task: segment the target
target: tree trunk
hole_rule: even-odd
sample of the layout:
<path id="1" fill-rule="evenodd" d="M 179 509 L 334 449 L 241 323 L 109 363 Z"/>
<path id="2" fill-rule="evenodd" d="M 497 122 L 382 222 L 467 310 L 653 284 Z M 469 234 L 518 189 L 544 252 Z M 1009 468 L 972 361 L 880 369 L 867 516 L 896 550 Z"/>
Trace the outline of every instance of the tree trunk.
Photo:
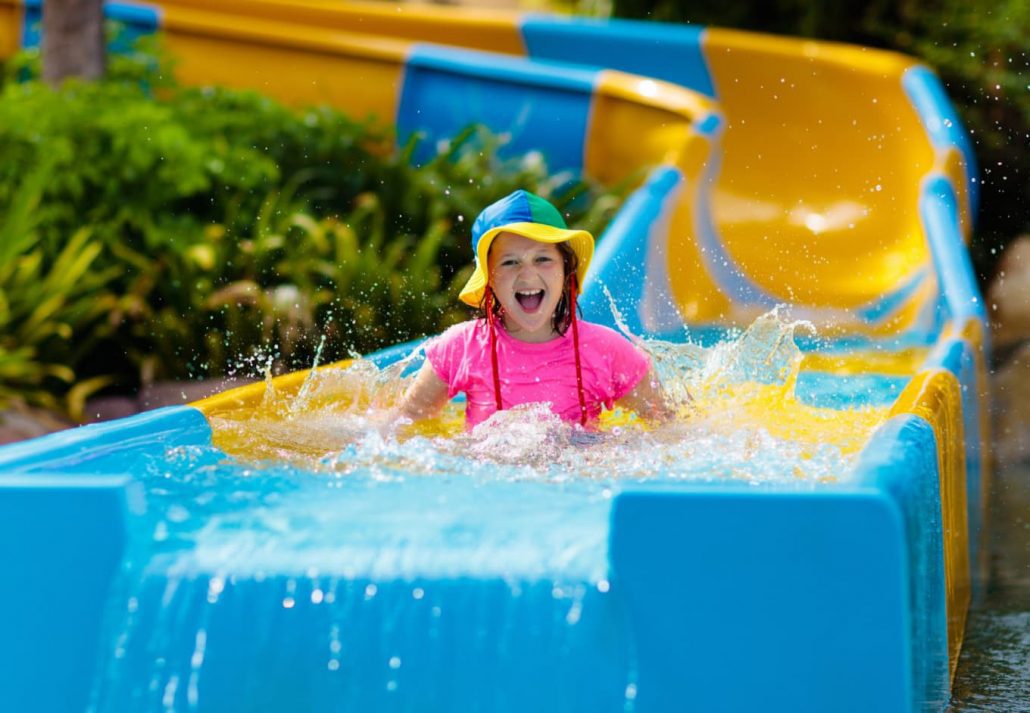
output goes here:
<path id="1" fill-rule="evenodd" d="M 65 79 L 72 76 L 92 80 L 100 78 L 105 70 L 105 51 L 102 0 L 46 0 L 43 6 L 42 56 L 43 79 L 53 86 L 57 86 Z"/>

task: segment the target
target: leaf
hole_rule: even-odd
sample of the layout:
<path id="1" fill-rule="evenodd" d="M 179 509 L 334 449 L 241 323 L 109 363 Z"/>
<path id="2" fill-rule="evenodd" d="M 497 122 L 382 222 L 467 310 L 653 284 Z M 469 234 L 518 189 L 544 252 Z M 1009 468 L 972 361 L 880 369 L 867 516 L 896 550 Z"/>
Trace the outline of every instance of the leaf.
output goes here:
<path id="1" fill-rule="evenodd" d="M 44 161 L 28 174 L 17 189 L 0 225 L 0 269 L 11 262 L 15 256 L 29 249 L 39 240 L 35 231 L 38 215 L 37 210 L 47 182 L 53 170 L 49 162 Z"/>
<path id="2" fill-rule="evenodd" d="M 68 391 L 65 397 L 65 410 L 76 421 L 82 421 L 87 399 L 95 393 L 115 382 L 114 376 L 98 376 L 76 382 Z"/>

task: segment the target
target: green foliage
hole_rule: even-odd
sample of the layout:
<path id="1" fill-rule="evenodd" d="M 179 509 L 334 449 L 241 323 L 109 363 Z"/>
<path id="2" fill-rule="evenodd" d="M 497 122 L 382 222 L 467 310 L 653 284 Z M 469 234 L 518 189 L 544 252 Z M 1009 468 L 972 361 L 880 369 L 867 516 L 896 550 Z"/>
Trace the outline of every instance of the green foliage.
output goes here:
<path id="1" fill-rule="evenodd" d="M 15 399 L 80 417 L 86 396 L 107 383 L 106 377 L 78 380 L 72 366 L 109 330 L 103 319 L 114 303 L 114 297 L 106 288 L 114 273 L 114 269 L 99 270 L 94 267 L 102 247 L 91 239 L 89 229 L 79 229 L 57 251 L 49 252 L 41 246 L 36 228 L 43 188 L 53 177 L 52 167 L 44 162 L 27 176 L 9 202 L 0 224 L 0 407 Z"/>
<path id="2" fill-rule="evenodd" d="M 157 378 L 202 376 L 229 373 L 255 356 L 263 363 L 268 356 L 286 369 L 309 366 L 323 337 L 329 359 L 355 351 L 362 353 L 436 332 L 469 315 L 456 296 L 467 277 L 472 257 L 467 227 L 483 205 L 522 186 L 548 196 L 567 209 L 582 198 L 587 185 L 547 175 L 545 166 L 533 157 L 504 161 L 496 158 L 497 139 L 479 130 L 469 130 L 452 142 L 452 148 L 421 168 L 409 166 L 406 150 L 370 162 L 374 184 L 345 202 L 346 209 L 325 217 L 315 217 L 302 187 L 312 174 L 302 170 L 292 180 L 266 194 L 248 226 L 239 221 L 209 224 L 190 244 L 164 256 L 162 263 L 143 271 L 146 256 L 117 249 L 129 261 L 140 264 L 140 281 L 129 290 L 129 306 L 138 312 L 129 345 L 132 361 Z M 590 210 L 573 213 L 578 225 L 601 230 L 620 202 L 611 194 L 586 202 Z"/>
<path id="3" fill-rule="evenodd" d="M 390 132 L 323 107 L 294 111 L 254 92 L 177 87 L 161 54 L 144 51 L 112 59 L 108 79 L 95 83 L 68 82 L 57 91 L 36 80 L 37 58 L 26 52 L 7 65 L 0 98 L 0 219 L 3 228 L 0 317 L 5 318 L 0 369 L 4 393 L 27 392 L 29 400 L 74 412 L 85 393 L 107 379 L 123 390 L 154 379 L 196 378 L 243 372 L 254 374 L 271 360 L 277 370 L 309 367 L 322 340 L 324 361 L 433 333 L 468 315 L 456 298 L 472 258 L 467 231 L 481 207 L 520 186 L 551 198 L 576 224 L 599 232 L 620 204 L 620 195 L 563 175 L 551 176 L 539 155 L 503 159 L 503 141 L 474 126 L 453 139 L 447 151 L 419 168 L 409 163 L 415 142 L 395 150 Z"/>
<path id="4" fill-rule="evenodd" d="M 731 3 L 703 0 L 615 0 L 614 14 L 621 17 L 693 23 L 809 37 L 882 47 L 907 53 L 921 59 L 937 70 L 970 133 L 980 170 L 981 201 L 972 254 L 982 282 L 990 278 L 1000 249 L 1020 233 L 1030 232 L 1030 136 L 1030 92 L 1028 88 L 1029 59 L 1026 27 L 1030 27 L 1030 4 L 1022 0 L 928 0 L 867 0 L 857 3 L 844 3 L 833 0 L 747 0 Z"/>

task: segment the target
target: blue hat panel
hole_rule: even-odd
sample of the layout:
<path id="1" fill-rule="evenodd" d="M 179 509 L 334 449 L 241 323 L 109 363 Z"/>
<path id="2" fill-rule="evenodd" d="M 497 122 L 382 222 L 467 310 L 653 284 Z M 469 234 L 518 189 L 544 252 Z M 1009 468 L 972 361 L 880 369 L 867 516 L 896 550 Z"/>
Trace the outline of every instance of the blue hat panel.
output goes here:
<path id="1" fill-rule="evenodd" d="M 525 191 L 520 189 L 488 206 L 479 214 L 471 229 L 473 249 L 477 248 L 480 237 L 490 229 L 503 225 L 522 222 L 534 222 L 534 217 Z"/>

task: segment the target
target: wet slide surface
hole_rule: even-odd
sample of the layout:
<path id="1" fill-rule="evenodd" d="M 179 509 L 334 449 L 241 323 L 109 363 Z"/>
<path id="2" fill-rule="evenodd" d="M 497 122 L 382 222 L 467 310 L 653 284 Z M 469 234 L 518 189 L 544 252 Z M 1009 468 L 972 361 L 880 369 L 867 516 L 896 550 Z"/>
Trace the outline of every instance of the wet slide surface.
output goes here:
<path id="1" fill-rule="evenodd" d="M 385 440 L 368 427 L 368 407 L 388 403 L 403 385 L 396 361 L 411 349 L 290 376 L 185 407 L 0 451 L 0 467 L 14 478 L 1 503 L 28 497 L 37 509 L 97 497 L 63 532 L 109 523 L 96 550 L 123 564 L 112 580 L 96 575 L 94 597 L 49 595 L 66 620 L 30 621 L 35 641 L 69 640 L 67 622 L 90 620 L 101 654 L 81 657 L 76 690 L 102 710 L 407 709 L 425 705 L 478 709 L 663 710 L 690 699 L 702 709 L 903 710 L 944 707 L 977 577 L 987 469 L 983 462 L 983 313 L 963 245 L 976 190 L 967 145 L 933 74 L 907 58 L 863 49 L 701 28 L 321 2 L 179 2 L 109 6 L 140 32 L 163 30 L 184 81 L 257 88 L 298 104 L 325 102 L 396 123 L 402 137 L 420 132 L 428 149 L 477 120 L 511 137 L 508 152 L 540 151 L 554 169 L 581 171 L 608 182 L 638 176 L 639 185 L 601 239 L 584 300 L 589 319 L 622 326 L 648 344 L 682 419 L 656 430 L 619 411 L 606 415 L 603 437 L 578 435 L 538 410 L 507 413 L 472 438 L 461 433 L 459 403 L 438 421 Z M 31 42 L 34 5 L 1 1 L 0 47 Z M 15 702 L 47 702 L 37 659 L 25 656 L 7 694 Z M 76 550 L 66 544 L 25 560 L 56 565 Z M 41 536 L 35 520 L 8 525 L 23 542 Z"/>

